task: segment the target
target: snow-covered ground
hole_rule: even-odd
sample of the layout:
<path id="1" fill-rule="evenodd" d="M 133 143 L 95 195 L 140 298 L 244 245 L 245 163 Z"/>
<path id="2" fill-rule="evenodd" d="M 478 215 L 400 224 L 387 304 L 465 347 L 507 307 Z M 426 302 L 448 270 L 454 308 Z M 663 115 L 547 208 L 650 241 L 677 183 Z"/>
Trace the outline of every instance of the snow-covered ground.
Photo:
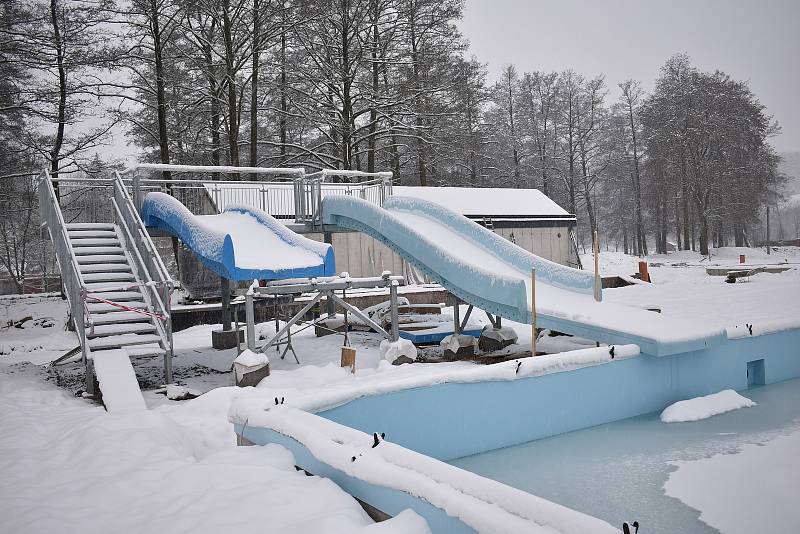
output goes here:
<path id="1" fill-rule="evenodd" d="M 658 306 L 663 314 L 692 318 L 706 325 L 724 328 L 746 323 L 754 324 L 775 322 L 800 316 L 800 247 L 782 247 L 768 256 L 762 249 L 728 247 L 723 249 L 713 249 L 711 264 L 697 252 L 685 251 L 647 257 L 652 283 L 603 290 L 604 301 L 645 307 Z M 748 266 L 771 264 L 782 264 L 793 268 L 780 274 L 762 273 L 752 276 L 748 281 L 727 284 L 724 276 L 709 276 L 705 269 L 710 266 L 738 266 L 739 254 L 745 254 Z M 638 271 L 638 257 L 612 252 L 602 252 L 600 256 L 600 271 L 603 276 L 630 275 Z M 585 267 L 592 268 L 591 256 L 586 255 L 581 257 Z"/>
<path id="2" fill-rule="evenodd" d="M 290 452 L 278 447 L 237 449 L 227 413 L 233 400 L 256 392 L 232 387 L 231 364 L 237 353 L 211 350 L 211 325 L 197 326 L 175 334 L 175 381 L 206 394 L 192 401 L 171 401 L 155 391 L 162 382 L 160 359 L 135 363 L 150 412 L 114 416 L 71 393 L 83 387 L 80 366 L 61 367 L 56 374 L 39 367 L 78 345 L 75 334 L 65 331 L 66 305 L 60 298 L 35 297 L 23 299 L 0 298 L 0 517 L 10 518 L 9 531 L 30 532 L 53 530 L 80 531 L 151 531 L 160 527 L 180 532 L 225 531 L 240 527 L 279 532 L 356 532 L 372 523 L 356 502 L 327 480 L 296 474 Z M 729 284 L 704 272 L 708 264 L 698 253 L 682 252 L 648 258 L 652 283 L 605 290 L 604 300 L 646 307 L 659 306 L 664 314 L 676 314 L 719 327 L 775 321 L 800 316 L 800 250 L 785 247 L 769 256 L 758 250 L 727 249 L 713 252 L 712 264 L 737 264 L 740 252 L 747 255 L 747 264 L 788 263 L 794 269 L 778 274 L 757 274 L 747 282 Z M 349 339 L 357 351 L 355 376 L 339 367 L 341 335 L 317 338 L 309 327 L 292 335 L 300 365 L 289 355 L 282 360 L 277 352 L 269 350 L 271 374 L 258 388 L 288 396 L 306 396 L 315 390 L 338 393 L 350 389 L 375 390 L 395 384 L 420 384 L 435 374 L 466 377 L 481 369 L 473 363 L 461 362 L 391 366 L 381 360 L 378 335 L 354 332 Z M 704 487 L 717 461 L 712 458 L 706 469 L 702 460 L 681 464 L 668 491 L 703 511 L 703 519 L 725 532 L 732 532 L 724 508 L 701 500 L 702 494 L 685 491 L 686 486 Z M 741 454 L 723 456 L 726 470 L 764 465 L 761 474 L 769 485 L 770 457 L 743 447 Z M 600 254 L 603 275 L 635 273 L 639 258 L 611 252 Z M 537 349 L 552 353 L 592 346 L 592 341 L 562 336 L 540 338 Z M 394 520 L 401 532 L 425 532 L 425 527 L 410 514 Z M 504 320 L 519 336 L 517 349 L 530 348 L 530 326 Z M 761 499 L 761 511 L 779 513 L 781 500 Z M 259 336 L 266 339 L 275 333 L 274 322 L 258 325 Z M 800 466 L 796 456 L 783 455 L 788 473 Z M 477 309 L 470 320 L 484 326 L 489 320 Z M 800 487 L 788 488 L 787 493 L 797 498 Z M 779 453 L 791 445 L 775 449 Z"/>
<path id="3" fill-rule="evenodd" d="M 57 532 L 187 533 L 249 531 L 282 533 L 361 532 L 430 533 L 423 519 L 412 512 L 404 514 L 376 526 L 357 503 L 328 479 L 307 476 L 295 469 L 292 454 L 281 446 L 236 447 L 230 426 L 212 399 L 165 405 L 152 410 L 124 415 L 111 414 L 41 380 L 30 368 L 18 367 L 0 375 L 0 512 L 3 532 L 28 533 Z"/>

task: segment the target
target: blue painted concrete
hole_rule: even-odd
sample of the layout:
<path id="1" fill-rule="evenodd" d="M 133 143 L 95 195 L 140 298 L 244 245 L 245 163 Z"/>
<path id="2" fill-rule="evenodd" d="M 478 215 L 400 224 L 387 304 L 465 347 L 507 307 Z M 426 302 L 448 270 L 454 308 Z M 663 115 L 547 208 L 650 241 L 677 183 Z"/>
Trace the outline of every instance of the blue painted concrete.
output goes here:
<path id="1" fill-rule="evenodd" d="M 296 464 L 311 473 L 331 479 L 346 492 L 390 515 L 394 516 L 407 509 L 411 508 L 425 519 L 434 533 L 470 534 L 477 532 L 458 519 L 449 515 L 443 510 L 432 505 L 426 501 L 399 490 L 366 482 L 316 459 L 304 445 L 293 439 L 269 429 L 249 426 L 235 425 L 236 433 L 257 444 L 275 443 L 284 446 L 294 454 Z"/>
<path id="2" fill-rule="evenodd" d="M 759 363 L 758 378 L 768 384 L 800 376 L 800 328 L 756 337 L 729 340 L 702 350 L 662 357 L 643 355 L 575 370 L 513 380 L 441 384 L 364 397 L 318 414 L 333 421 L 367 432 L 385 432 L 389 441 L 441 460 L 450 460 L 661 410 L 673 402 L 730 388 L 742 390 L 752 383 L 747 371 L 753 372 L 753 361 L 763 359 L 763 368 Z M 319 461 L 301 444 L 270 429 L 237 425 L 235 430 L 257 444 L 279 443 L 293 451 L 299 465 L 318 475 L 329 477 L 348 492 L 393 516 L 409 506 L 428 520 L 433 532 L 471 532 L 469 527 L 426 502 L 399 491 L 365 482 Z"/>
<path id="3" fill-rule="evenodd" d="M 388 439 L 405 447 L 442 460 L 448 460 L 661 410 L 673 402 L 730 388 L 743 389 L 748 386 L 747 363 L 753 360 L 764 358 L 764 379 L 767 384 L 800 376 L 800 329 L 755 337 L 731 340 L 702 350 L 659 358 L 644 354 L 637 357 L 570 371 L 510 381 L 441 384 L 360 398 L 341 406 L 318 413 L 323 417 L 366 432 L 386 432 Z"/>

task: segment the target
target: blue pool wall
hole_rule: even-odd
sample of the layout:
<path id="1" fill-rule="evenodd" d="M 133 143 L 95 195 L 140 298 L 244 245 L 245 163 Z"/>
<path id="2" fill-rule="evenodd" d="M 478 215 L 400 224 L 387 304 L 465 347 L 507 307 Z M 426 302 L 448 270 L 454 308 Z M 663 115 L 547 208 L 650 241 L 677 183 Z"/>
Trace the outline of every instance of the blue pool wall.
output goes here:
<path id="1" fill-rule="evenodd" d="M 268 428 L 246 426 L 234 424 L 236 433 L 257 444 L 275 443 L 284 446 L 292 452 L 295 458 L 296 465 L 315 475 L 331 479 L 346 492 L 358 498 L 390 516 L 395 516 L 409 508 L 424 518 L 434 533 L 473 534 L 477 532 L 457 518 L 449 515 L 442 509 L 434 506 L 423 499 L 393 488 L 370 483 L 350 475 L 326 463 L 319 461 L 302 443 Z"/>
<path id="2" fill-rule="evenodd" d="M 362 397 L 335 408 L 319 412 L 319 416 L 368 433 L 385 431 L 388 440 L 413 450 L 445 461 L 661 410 L 674 402 L 727 389 L 743 390 L 748 387 L 748 362 L 764 359 L 764 384 L 800 377 L 800 330 L 795 329 L 760 336 L 727 340 L 698 351 L 659 357 L 643 354 L 639 356 L 575 370 L 513 380 L 469 383 L 447 383 Z"/>

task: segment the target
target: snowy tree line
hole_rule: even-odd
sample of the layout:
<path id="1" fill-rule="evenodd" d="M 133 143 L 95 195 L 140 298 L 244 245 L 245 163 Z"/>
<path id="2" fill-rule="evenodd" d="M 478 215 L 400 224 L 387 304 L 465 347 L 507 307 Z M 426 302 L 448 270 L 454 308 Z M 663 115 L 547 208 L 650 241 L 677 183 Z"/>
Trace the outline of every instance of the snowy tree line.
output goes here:
<path id="1" fill-rule="evenodd" d="M 112 131 L 122 129 L 147 160 L 167 163 L 326 167 L 371 171 L 389 169 L 404 184 L 540 188 L 577 217 L 582 241 L 596 229 L 603 238 L 633 253 L 664 252 L 669 236 L 678 246 L 707 252 L 709 245 L 756 244 L 760 210 L 774 199 L 781 177 L 777 170 L 779 159 L 767 141 L 777 129 L 747 85 L 719 72 L 700 72 L 682 54 L 667 60 L 650 95 L 631 79 L 617 85 L 614 99 L 603 76 L 587 77 L 575 72 L 521 72 L 507 65 L 496 83 L 488 83 L 486 66 L 468 55 L 468 45 L 456 26 L 465 4 L 460 0 L 1 0 L 0 19 L 0 188 L 45 164 L 53 174 L 78 173 L 98 174 L 112 162 L 99 156 Z"/>

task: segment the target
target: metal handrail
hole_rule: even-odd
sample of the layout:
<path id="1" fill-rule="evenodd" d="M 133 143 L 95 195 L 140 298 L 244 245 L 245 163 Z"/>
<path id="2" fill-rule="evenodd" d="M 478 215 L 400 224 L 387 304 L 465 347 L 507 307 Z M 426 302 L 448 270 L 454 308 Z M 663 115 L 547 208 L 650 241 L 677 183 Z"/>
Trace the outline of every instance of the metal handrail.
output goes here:
<path id="1" fill-rule="evenodd" d="M 160 281 L 168 284 L 174 289 L 175 285 L 162 259 L 156 250 L 156 248 L 141 218 L 131 197 L 128 192 L 122 179 L 119 173 L 115 172 L 114 180 L 115 190 L 115 196 L 119 193 L 121 203 L 128 211 L 129 218 L 136 227 L 146 254 L 154 260 L 156 268 L 159 274 Z"/>
<path id="2" fill-rule="evenodd" d="M 273 168 L 161 164 L 136 164 L 116 175 L 120 183 L 132 190 L 133 204 L 138 209 L 142 207 L 145 190 L 156 188 L 174 194 L 174 190 L 204 189 L 217 208 L 223 208 L 219 193 L 230 189 L 244 190 L 248 193 L 239 192 L 237 201 L 252 205 L 279 217 L 294 217 L 296 223 L 317 225 L 322 223 L 322 199 L 325 194 L 356 194 L 361 198 L 381 205 L 392 192 L 392 172 L 367 172 L 354 170 L 324 169 L 307 175 L 303 168 Z M 140 171 L 156 172 L 161 171 L 215 174 L 245 174 L 278 175 L 288 177 L 283 181 L 256 181 L 176 179 L 144 179 Z M 292 196 L 271 196 L 270 191 L 286 188 L 291 182 L 293 189 Z M 327 181 L 331 177 L 354 178 L 362 181 L 335 183 Z M 288 205 L 293 199 L 293 206 Z"/>
<path id="3" fill-rule="evenodd" d="M 40 216 L 46 227 L 54 247 L 55 254 L 62 276 L 62 281 L 69 304 L 73 323 L 78 336 L 82 352 L 82 358 L 85 364 L 91 357 L 91 351 L 86 338 L 86 327 L 88 312 L 86 301 L 86 286 L 68 236 L 67 229 L 53 185 L 53 181 L 48 171 L 44 168 L 38 183 L 38 188 Z M 92 384 L 87 384 L 87 389 L 91 389 Z"/>
<path id="4" fill-rule="evenodd" d="M 124 233 L 121 237 L 129 243 L 128 249 L 135 263 L 134 267 L 140 280 L 144 282 L 140 287 L 147 302 L 157 313 L 160 317 L 153 317 L 153 322 L 161 338 L 166 352 L 164 362 L 166 379 L 168 383 L 172 381 L 171 361 L 173 353 L 173 343 L 171 321 L 171 296 L 175 285 L 145 227 L 119 173 L 115 172 L 113 182 L 114 188 L 111 200 L 119 226 Z"/>
<path id="5" fill-rule="evenodd" d="M 134 173 L 138 170 L 180 172 L 216 173 L 225 174 L 281 174 L 286 175 L 301 176 L 305 175 L 305 168 L 278 168 L 256 167 L 217 166 L 199 165 L 159 164 L 149 163 L 135 164 L 121 172 L 121 174 L 129 174 Z"/>

